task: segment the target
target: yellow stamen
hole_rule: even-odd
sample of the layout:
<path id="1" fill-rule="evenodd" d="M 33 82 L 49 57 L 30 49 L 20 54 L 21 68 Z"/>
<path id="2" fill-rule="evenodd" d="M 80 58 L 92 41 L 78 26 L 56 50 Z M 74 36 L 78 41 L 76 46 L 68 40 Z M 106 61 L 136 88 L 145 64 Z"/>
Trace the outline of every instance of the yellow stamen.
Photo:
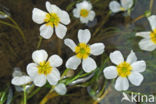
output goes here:
<path id="1" fill-rule="evenodd" d="M 126 62 L 124 62 L 120 63 L 117 67 L 118 75 L 122 77 L 126 77 L 130 75 L 131 73 L 132 68 L 130 64 Z"/>
<path id="2" fill-rule="evenodd" d="M 77 57 L 81 59 L 86 59 L 90 54 L 90 48 L 87 44 L 83 43 L 80 43 L 79 45 L 75 47 L 75 52 Z"/>
<path id="3" fill-rule="evenodd" d="M 150 37 L 153 43 L 156 44 L 156 29 L 155 29 L 150 33 Z"/>
<path id="4" fill-rule="evenodd" d="M 81 9 L 80 14 L 82 17 L 87 17 L 89 15 L 89 11 L 86 9 Z"/>
<path id="5" fill-rule="evenodd" d="M 120 8 L 121 11 L 125 11 L 125 8 L 121 7 Z"/>
<path id="6" fill-rule="evenodd" d="M 53 27 L 56 26 L 57 27 L 60 21 L 60 19 L 56 13 L 47 13 L 45 19 L 44 20 L 47 24 L 45 25 L 49 25 Z"/>
<path id="7" fill-rule="evenodd" d="M 43 61 L 45 62 L 41 62 L 37 67 L 38 69 L 38 73 L 41 74 L 47 75 L 50 74 L 51 70 L 52 72 L 52 66 L 51 66 L 49 61 L 47 62 Z"/>

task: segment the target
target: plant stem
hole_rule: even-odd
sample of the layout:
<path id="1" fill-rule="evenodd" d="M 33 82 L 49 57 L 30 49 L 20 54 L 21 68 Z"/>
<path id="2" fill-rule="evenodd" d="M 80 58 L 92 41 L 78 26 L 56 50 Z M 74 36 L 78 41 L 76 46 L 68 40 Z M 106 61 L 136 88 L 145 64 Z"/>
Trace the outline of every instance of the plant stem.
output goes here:
<path id="1" fill-rule="evenodd" d="M 25 43 L 26 41 L 25 36 L 22 30 L 16 22 L 16 21 L 9 16 L 8 15 L 8 19 L 14 24 L 21 35 L 24 41 Z"/>
<path id="2" fill-rule="evenodd" d="M 140 16 L 136 18 L 132 21 L 134 23 L 139 20 L 145 17 L 144 13 L 143 15 Z"/>
<path id="3" fill-rule="evenodd" d="M 16 29 L 18 28 L 13 25 L 7 22 L 2 21 L 1 19 L 0 22 L 0 23 L 11 27 Z"/>
<path id="4" fill-rule="evenodd" d="M 154 0 L 151 0 L 150 3 L 149 9 L 151 12 L 152 9 Z"/>
<path id="5" fill-rule="evenodd" d="M 24 86 L 24 102 L 22 103 L 27 104 L 27 97 L 26 90 L 26 86 Z"/>
<path id="6" fill-rule="evenodd" d="M 42 39 L 41 35 L 39 41 L 37 45 L 37 49 L 39 49 L 41 45 L 41 44 L 43 37 Z"/>
<path id="7" fill-rule="evenodd" d="M 29 99 L 35 95 L 35 94 L 39 92 L 41 88 L 40 87 L 36 89 L 28 96 L 27 100 L 28 99 Z"/>
<path id="8" fill-rule="evenodd" d="M 11 18 L 11 17 L 4 13 L 0 11 L 0 14 L 7 15 L 9 20 L 15 25 L 12 25 L 12 24 L 2 21 L 0 21 L 0 23 L 4 24 L 13 28 L 17 29 L 22 37 L 25 43 L 26 41 L 26 40 L 25 36 L 23 32 L 19 26 L 16 22 L 16 21 Z"/>
<path id="9" fill-rule="evenodd" d="M 107 14 L 99 26 L 95 31 L 93 34 L 94 37 L 99 31 L 100 31 L 102 27 L 108 20 L 111 13 L 110 11 L 108 14 L 107 12 Z"/>
<path id="10" fill-rule="evenodd" d="M 64 77 L 70 69 L 68 68 L 66 69 L 65 70 L 62 75 L 61 78 L 62 80 Z"/>
<path id="11" fill-rule="evenodd" d="M 100 98 L 99 98 L 92 104 L 98 104 L 109 92 L 111 88 L 109 87 Z"/>
<path id="12" fill-rule="evenodd" d="M 40 102 L 40 104 L 46 104 L 47 101 L 52 98 L 58 96 L 58 94 L 57 93 L 53 93 L 53 89 L 54 91 L 55 86 L 52 86 L 51 90 L 48 92 L 46 96 L 44 96 L 44 97 Z"/>

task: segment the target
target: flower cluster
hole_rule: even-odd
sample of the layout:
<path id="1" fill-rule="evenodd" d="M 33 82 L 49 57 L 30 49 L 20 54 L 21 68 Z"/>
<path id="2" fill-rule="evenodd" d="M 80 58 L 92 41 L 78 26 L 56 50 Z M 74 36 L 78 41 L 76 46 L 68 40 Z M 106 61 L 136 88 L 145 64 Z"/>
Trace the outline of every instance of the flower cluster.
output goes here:
<path id="1" fill-rule="evenodd" d="M 33 62 L 29 63 L 26 68 L 26 71 L 28 75 L 24 75 L 16 70 L 12 80 L 11 83 L 17 86 L 24 86 L 33 82 L 34 85 L 40 87 L 44 86 L 48 82 L 52 86 L 54 86 L 54 90 L 59 94 L 62 95 L 66 94 L 67 90 L 66 85 L 69 85 L 61 80 L 64 78 L 59 70 L 58 66 L 59 67 L 63 64 L 63 60 L 60 56 L 55 54 L 51 55 L 48 59 L 48 54 L 46 50 L 42 49 L 37 49 L 32 54 L 32 58 Z M 129 82 L 136 86 L 140 86 L 143 81 L 144 77 L 141 73 L 146 70 L 146 62 L 143 60 L 137 61 L 136 55 L 132 50 L 125 61 L 124 58 L 120 51 L 116 49 L 116 51 L 110 53 L 109 58 L 114 65 L 108 66 L 103 69 L 104 77 L 107 79 L 116 79 L 115 85 L 115 89 L 118 91 L 128 90 L 129 86 Z M 79 42 L 77 45 L 73 40 L 68 38 L 64 39 L 64 45 L 68 46 L 72 50 L 74 55 L 69 58 L 65 63 L 65 68 L 75 70 L 79 68 L 79 67 L 82 62 L 82 67 L 83 71 L 87 73 L 91 73 L 96 70 L 98 66 L 92 56 L 98 56 L 103 54 L 105 49 L 105 44 L 100 42 L 92 44 L 88 44 L 92 36 L 89 29 L 79 29 L 77 37 Z M 40 36 L 46 39 L 50 39 L 53 34 L 54 34 L 54 30 L 58 38 L 63 39 L 67 33 L 67 29 L 66 25 L 68 25 L 71 21 L 68 13 L 55 5 L 47 1 L 45 5 L 48 12 L 45 12 L 35 7 L 32 11 L 32 19 L 36 24 L 42 24 L 40 28 Z M 140 36 L 144 38 L 139 43 L 139 47 L 143 50 L 148 51 L 152 51 L 156 49 L 156 15 L 153 15 L 147 18 L 151 26 L 151 31 L 145 32 L 140 32 L 136 33 L 136 36 Z M 95 12 L 91 9 L 93 8 L 90 2 L 86 1 L 83 1 L 75 5 L 77 6 L 73 11 L 73 16 L 80 19 L 81 22 L 86 24 L 90 21 L 93 21 L 95 17 Z M 133 0 L 120 0 L 121 4 L 116 1 L 111 1 L 109 5 L 110 10 L 115 13 L 122 11 L 127 11 L 131 9 L 133 5 Z"/>

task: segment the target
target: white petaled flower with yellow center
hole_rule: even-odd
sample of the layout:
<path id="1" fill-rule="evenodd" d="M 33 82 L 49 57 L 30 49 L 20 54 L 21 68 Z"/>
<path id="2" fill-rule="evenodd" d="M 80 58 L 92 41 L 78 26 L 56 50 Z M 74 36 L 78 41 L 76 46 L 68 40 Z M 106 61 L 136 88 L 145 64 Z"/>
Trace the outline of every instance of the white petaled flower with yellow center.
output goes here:
<path id="1" fill-rule="evenodd" d="M 70 39 L 65 39 L 64 41 L 65 45 L 67 45 L 76 55 L 73 56 L 68 59 L 66 63 L 66 67 L 71 69 L 76 70 L 80 64 L 82 59 L 82 67 L 84 71 L 88 73 L 96 69 L 97 67 L 96 63 L 90 56 L 90 55 L 94 55 L 96 56 L 101 55 L 104 51 L 105 45 L 102 43 L 97 43 L 90 45 L 88 43 L 91 37 L 91 33 L 90 32 L 88 29 L 82 30 L 80 29 L 78 32 L 78 39 L 80 43 L 77 46 L 74 41 Z"/>
<path id="2" fill-rule="evenodd" d="M 105 78 L 108 79 L 112 79 L 117 78 L 117 79 L 115 83 L 115 89 L 119 91 L 128 90 L 129 87 L 129 83 L 128 78 L 132 84 L 136 86 L 140 86 L 140 85 L 142 82 L 144 78 L 142 74 L 140 73 L 143 72 L 144 72 L 146 68 L 146 64 L 145 61 L 141 60 L 142 61 L 137 61 L 137 58 L 134 52 L 132 50 L 131 52 L 128 56 L 126 61 L 125 62 L 123 56 L 120 51 L 115 51 L 110 54 L 110 58 L 111 62 L 115 64 L 116 65 L 118 66 L 111 66 L 107 67 L 103 70 Z"/>
<path id="3" fill-rule="evenodd" d="M 31 63 L 27 65 L 27 72 L 28 74 L 32 79 L 35 85 L 40 87 L 46 84 L 46 81 L 47 79 L 50 84 L 51 85 L 56 85 L 57 83 L 60 79 L 60 73 L 56 67 L 58 67 L 62 65 L 63 61 L 60 56 L 56 55 L 52 55 L 47 61 L 48 56 L 47 52 L 44 50 L 38 50 L 34 51 L 32 55 L 32 60 L 33 58 L 34 63 Z"/>
<path id="4" fill-rule="evenodd" d="M 70 18 L 67 12 L 63 10 L 60 9 L 60 8 L 53 4 L 49 4 L 51 3 L 47 1 L 46 4 L 46 8 L 48 12 L 48 13 L 41 10 L 37 8 L 34 8 L 32 12 L 32 19 L 35 23 L 42 24 L 40 28 L 40 34 L 43 38 L 48 39 L 50 39 L 54 32 L 54 28 L 55 29 L 56 35 L 61 39 L 63 39 L 66 34 L 67 30 L 67 27 L 64 25 L 68 25 L 70 22 Z"/>
<path id="5" fill-rule="evenodd" d="M 133 6 L 133 2 L 135 1 L 132 0 L 120 0 L 121 4 L 119 2 L 115 1 L 111 1 L 109 5 L 109 9 L 114 13 L 116 13 L 122 11 L 127 11 Z"/>
<path id="6" fill-rule="evenodd" d="M 87 23 L 86 24 L 90 21 L 93 21 L 95 17 L 95 13 L 92 9 L 92 7 L 91 3 L 87 1 L 82 1 L 84 2 L 81 2 L 77 4 L 76 3 L 76 7 L 73 11 L 73 13 L 74 17 L 79 18 L 81 19 L 79 20 L 83 23 Z"/>
<path id="7" fill-rule="evenodd" d="M 148 51 L 152 51 L 156 49 L 156 15 L 151 15 L 153 16 L 148 17 L 148 21 L 149 21 L 151 27 L 151 31 L 140 32 L 136 33 L 136 36 L 139 36 L 144 38 L 139 42 L 139 47 L 143 50 Z"/>

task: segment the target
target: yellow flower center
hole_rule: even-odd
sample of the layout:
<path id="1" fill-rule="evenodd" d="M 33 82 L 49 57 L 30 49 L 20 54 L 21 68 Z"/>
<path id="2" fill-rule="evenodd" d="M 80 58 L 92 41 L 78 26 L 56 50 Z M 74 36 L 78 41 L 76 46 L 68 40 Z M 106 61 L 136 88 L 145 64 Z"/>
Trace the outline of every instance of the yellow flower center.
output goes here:
<path id="1" fill-rule="evenodd" d="M 44 21 L 48 23 L 45 25 L 49 25 L 53 27 L 54 25 L 57 26 L 58 26 L 58 25 L 60 21 L 60 19 L 56 13 L 47 13 L 45 18 Z"/>
<path id="2" fill-rule="evenodd" d="M 82 17 L 87 17 L 89 13 L 90 12 L 86 9 L 81 9 L 80 14 Z"/>
<path id="3" fill-rule="evenodd" d="M 130 75 L 132 68 L 130 64 L 126 62 L 124 62 L 120 63 L 117 67 L 118 75 L 122 77 L 128 77 L 126 76 Z"/>
<path id="4" fill-rule="evenodd" d="M 120 8 L 121 11 L 125 11 L 125 8 L 121 7 Z"/>
<path id="5" fill-rule="evenodd" d="M 156 29 L 155 29 L 150 33 L 150 37 L 153 43 L 156 44 Z"/>
<path id="6" fill-rule="evenodd" d="M 41 62 L 37 67 L 38 69 L 38 73 L 41 74 L 47 75 L 50 74 L 51 70 L 52 72 L 52 66 L 51 66 L 49 61 L 47 62 L 43 61 L 45 62 Z"/>
<path id="7" fill-rule="evenodd" d="M 87 44 L 83 43 L 79 43 L 79 45 L 75 47 L 75 52 L 77 57 L 81 59 L 86 59 L 90 54 L 90 48 Z"/>

